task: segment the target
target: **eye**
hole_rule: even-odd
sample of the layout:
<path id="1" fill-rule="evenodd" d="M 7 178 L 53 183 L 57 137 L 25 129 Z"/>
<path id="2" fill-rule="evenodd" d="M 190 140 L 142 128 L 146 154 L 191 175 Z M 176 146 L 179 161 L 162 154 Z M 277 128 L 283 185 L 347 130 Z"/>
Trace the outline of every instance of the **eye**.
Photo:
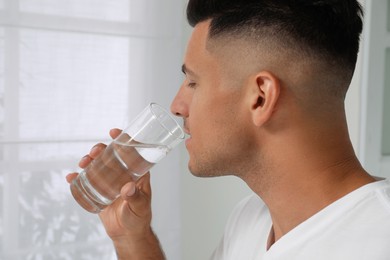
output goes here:
<path id="1" fill-rule="evenodd" d="M 194 82 L 190 82 L 186 85 L 190 88 L 195 88 L 196 87 L 196 83 Z"/>

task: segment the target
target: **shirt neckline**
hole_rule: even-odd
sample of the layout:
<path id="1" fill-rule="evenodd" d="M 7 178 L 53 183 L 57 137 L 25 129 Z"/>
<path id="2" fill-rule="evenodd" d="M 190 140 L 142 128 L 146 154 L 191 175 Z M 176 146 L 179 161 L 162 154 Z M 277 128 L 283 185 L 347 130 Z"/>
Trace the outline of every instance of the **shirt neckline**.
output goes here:
<path id="1" fill-rule="evenodd" d="M 382 187 L 390 187 L 390 180 L 377 178 L 377 181 L 364 185 L 340 198 L 327 206 L 306 220 L 301 223 L 275 242 L 272 220 L 269 235 L 267 241 L 265 255 L 277 255 L 281 250 L 283 251 L 287 248 L 291 248 L 301 240 L 312 235 L 315 226 L 324 225 L 330 225 L 334 219 L 344 214 L 344 212 L 350 209 L 352 205 L 357 203 L 361 197 Z M 336 212 L 333 210 L 336 208 L 342 209 Z M 334 211 L 330 216 L 326 213 Z M 300 237 L 297 237 L 297 232 Z M 301 232 L 306 231 L 308 232 Z"/>

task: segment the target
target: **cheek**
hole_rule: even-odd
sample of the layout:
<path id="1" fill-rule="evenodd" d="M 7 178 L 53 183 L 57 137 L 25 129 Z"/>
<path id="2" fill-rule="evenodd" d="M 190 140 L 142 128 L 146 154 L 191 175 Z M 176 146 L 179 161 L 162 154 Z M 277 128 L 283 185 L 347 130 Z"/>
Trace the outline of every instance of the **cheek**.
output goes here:
<path id="1" fill-rule="evenodd" d="M 237 131 L 236 127 L 236 123 L 232 115 L 223 111 L 219 111 L 222 109 L 215 107 L 211 107 L 208 109 L 193 115 L 192 128 L 192 132 L 194 139 L 198 141 L 200 145 L 204 148 L 215 146 L 220 146 L 225 144 L 232 136 Z"/>
<path id="2" fill-rule="evenodd" d="M 208 93 L 202 93 L 206 91 L 199 89 L 195 89 L 193 96 L 190 108 L 189 118 L 188 119 L 190 126 L 191 134 L 196 135 L 200 131 L 208 126 L 212 120 L 215 107 L 210 100 Z"/>
<path id="3" fill-rule="evenodd" d="M 242 121 L 240 117 L 240 101 L 239 96 L 236 92 L 226 91 L 216 91 L 218 90 L 211 91 L 203 86 L 195 90 L 191 105 L 189 121 L 191 133 L 192 137 L 199 142 L 202 142 L 202 146 L 209 146 L 208 142 L 225 142 L 225 139 L 229 139 L 237 130 L 242 125 L 240 121 Z"/>

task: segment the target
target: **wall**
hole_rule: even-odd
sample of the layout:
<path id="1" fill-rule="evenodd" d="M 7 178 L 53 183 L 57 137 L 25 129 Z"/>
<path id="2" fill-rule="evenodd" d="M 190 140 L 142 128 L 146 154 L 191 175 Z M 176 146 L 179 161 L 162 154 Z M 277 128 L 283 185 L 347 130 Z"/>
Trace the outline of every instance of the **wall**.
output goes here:
<path id="1" fill-rule="evenodd" d="M 359 149 L 360 128 L 361 106 L 361 101 L 362 65 L 363 59 L 362 61 L 363 39 L 365 36 L 365 32 L 363 32 L 360 47 L 360 51 L 354 76 L 351 83 L 347 96 L 345 104 L 348 124 L 351 140 L 355 149 L 356 153 L 358 153 Z M 365 0 L 359 0 L 364 8 Z"/>

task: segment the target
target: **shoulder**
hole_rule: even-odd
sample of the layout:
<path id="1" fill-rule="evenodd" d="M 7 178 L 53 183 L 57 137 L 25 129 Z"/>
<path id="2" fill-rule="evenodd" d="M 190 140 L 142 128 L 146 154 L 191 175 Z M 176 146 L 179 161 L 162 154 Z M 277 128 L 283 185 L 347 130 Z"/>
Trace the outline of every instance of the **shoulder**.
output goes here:
<path id="1" fill-rule="evenodd" d="M 240 201 L 234 208 L 230 217 L 230 221 L 233 221 L 238 218 L 257 218 L 262 215 L 268 213 L 268 210 L 266 206 L 259 196 L 256 195 L 258 194 L 251 194 Z"/>
<path id="2" fill-rule="evenodd" d="M 390 213 L 390 180 L 388 179 L 384 180 L 382 180 L 378 182 L 378 186 L 376 190 L 375 190 L 377 194 L 378 198 L 380 198 L 382 203 L 383 203 L 383 205 Z"/>
<path id="3" fill-rule="evenodd" d="M 255 194 L 252 194 L 242 200 L 236 205 L 231 214 L 226 225 L 224 234 L 220 243 L 214 252 L 212 259 L 234 260 L 239 259 L 256 259 L 252 257 L 256 255 L 261 256 L 264 252 L 266 247 L 266 243 L 272 224 L 269 212 L 263 201 Z"/>
<path id="4" fill-rule="evenodd" d="M 333 234 L 332 239 L 328 241 L 323 241 L 323 244 L 342 243 L 348 240 L 344 247 L 350 249 L 344 251 L 350 251 L 354 248 L 370 248 L 376 250 L 371 250 L 370 254 L 373 254 L 371 258 L 364 259 L 382 259 L 376 258 L 376 254 L 386 249 L 386 253 L 390 253 L 390 247 L 388 247 L 388 243 L 390 235 L 390 184 L 389 180 L 381 180 L 364 186 L 353 192 L 334 204 L 326 216 L 328 221 L 331 221 L 325 230 L 321 230 L 322 234 Z M 353 249 L 357 254 L 360 250 Z M 350 259 L 357 259 L 355 258 L 347 258 Z"/>
<path id="5" fill-rule="evenodd" d="M 321 240 L 321 245 L 329 250 L 337 245 L 343 244 L 343 250 L 335 250 L 334 255 L 342 255 L 343 257 L 335 259 L 388 259 L 390 252 L 390 247 L 388 246 L 390 234 L 390 180 L 382 180 L 367 185 L 361 188 L 349 196 L 349 199 L 337 206 L 342 206 L 346 205 L 346 207 L 336 207 L 334 213 L 333 217 L 338 216 L 332 219 L 332 223 L 320 233 L 328 240 Z"/>
<path id="6" fill-rule="evenodd" d="M 381 180 L 371 184 L 367 185 L 367 189 L 369 189 L 369 190 L 363 198 L 362 204 L 371 209 L 371 210 L 375 210 L 377 213 L 381 213 L 388 221 L 390 224 L 390 180 L 386 179 L 387 180 Z"/>
<path id="7" fill-rule="evenodd" d="M 250 211 L 254 210 L 255 211 L 263 209 L 265 206 L 264 202 L 261 199 L 257 194 L 253 193 L 241 200 L 235 207 L 233 211 L 233 212 L 238 211 L 244 211 L 248 210 Z"/>
<path id="8" fill-rule="evenodd" d="M 366 185 L 346 196 L 339 201 L 335 203 L 334 207 L 332 212 L 337 212 L 343 215 L 343 219 L 347 219 L 346 224 L 352 226 L 359 221 L 365 224 L 360 226 L 360 230 L 366 229 L 365 232 L 369 232 L 369 230 L 375 230 L 375 226 L 383 231 L 390 232 L 390 180 L 381 180 Z M 384 229 L 383 227 L 388 227 Z"/>
<path id="9" fill-rule="evenodd" d="M 240 201 L 234 208 L 228 220 L 225 230 L 225 237 L 235 237 L 239 233 L 244 233 L 249 232 L 255 229 L 257 225 L 265 225 L 270 221 L 270 217 L 268 209 L 262 200 L 256 194 L 252 194 Z"/>

